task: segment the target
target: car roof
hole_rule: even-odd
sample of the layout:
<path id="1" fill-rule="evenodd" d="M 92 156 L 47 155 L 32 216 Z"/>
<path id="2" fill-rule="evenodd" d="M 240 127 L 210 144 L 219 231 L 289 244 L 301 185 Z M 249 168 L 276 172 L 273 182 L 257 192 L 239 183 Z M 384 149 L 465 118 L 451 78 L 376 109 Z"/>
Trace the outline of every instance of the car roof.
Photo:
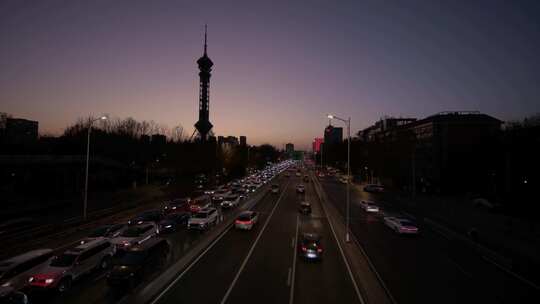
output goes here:
<path id="1" fill-rule="evenodd" d="M 52 249 L 35 249 L 37 250 L 32 250 L 27 252 L 10 258 L 2 261 L 0 261 L 0 270 L 3 270 L 8 269 L 15 265 L 25 262 L 37 256 L 41 256 L 42 255 L 47 254 L 53 251 Z"/>
<path id="2" fill-rule="evenodd" d="M 198 213 L 208 213 L 215 210 L 218 210 L 212 207 L 208 207 L 208 208 L 201 209 Z"/>
<path id="3" fill-rule="evenodd" d="M 106 239 L 102 237 L 98 237 L 96 238 L 85 238 L 79 241 L 79 244 L 72 248 L 67 250 L 66 252 L 77 253 L 79 253 L 95 246 L 106 241 Z"/>
<path id="4" fill-rule="evenodd" d="M 300 205 L 308 206 L 312 205 L 308 202 L 301 202 Z"/>
<path id="5" fill-rule="evenodd" d="M 321 237 L 318 234 L 314 233 L 302 233 L 302 239 L 312 241 L 319 241 Z"/>
<path id="6" fill-rule="evenodd" d="M 255 213 L 256 213 L 256 212 L 249 210 L 245 211 L 244 211 L 239 214 L 239 216 L 246 215 L 251 215 Z"/>
<path id="7" fill-rule="evenodd" d="M 128 251 L 143 251 L 148 249 L 160 243 L 168 242 L 166 240 L 162 238 L 157 237 L 155 238 L 151 238 L 144 242 L 136 244 L 135 246 L 129 248 Z"/>

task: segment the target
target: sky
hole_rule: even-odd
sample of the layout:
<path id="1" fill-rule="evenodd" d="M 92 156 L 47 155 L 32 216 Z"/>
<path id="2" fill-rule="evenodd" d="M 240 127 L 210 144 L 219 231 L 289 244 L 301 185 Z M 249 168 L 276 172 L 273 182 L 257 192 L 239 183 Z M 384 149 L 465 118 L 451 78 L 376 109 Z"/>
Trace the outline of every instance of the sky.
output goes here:
<path id="1" fill-rule="evenodd" d="M 512 120 L 540 112 L 540 59 L 540 1 L 465 0 L 461 1 L 410 0 L 300 1 L 216 1 L 58 0 L 36 1 L 0 0 L 0 111 L 15 116 L 39 121 L 41 134 L 59 134 L 79 117 L 106 114 L 114 117 L 152 120 L 170 127 L 180 125 L 191 135 L 198 116 L 198 72 L 196 61 L 203 52 L 204 23 L 208 23 L 208 54 L 214 63 L 210 87 L 210 118 L 216 135 L 246 135 L 250 144 L 270 143 L 280 148 L 289 141 L 306 150 L 314 138 L 322 136 L 328 112 L 351 120 L 352 133 L 367 127 L 383 116 L 424 117 L 443 111 L 477 110 L 503 120 Z"/>

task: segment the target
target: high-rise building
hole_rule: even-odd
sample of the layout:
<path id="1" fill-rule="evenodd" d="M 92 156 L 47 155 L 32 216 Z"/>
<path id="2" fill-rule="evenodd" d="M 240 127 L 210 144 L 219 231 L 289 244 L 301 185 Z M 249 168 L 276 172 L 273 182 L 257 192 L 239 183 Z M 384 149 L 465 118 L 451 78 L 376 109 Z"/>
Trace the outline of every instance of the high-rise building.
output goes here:
<path id="1" fill-rule="evenodd" d="M 327 145 L 332 145 L 341 143 L 343 140 L 343 128 L 339 127 L 335 127 L 331 125 L 329 125 L 325 128 L 324 133 L 324 143 Z"/>
<path id="2" fill-rule="evenodd" d="M 0 113 L 0 142 L 7 144 L 26 144 L 34 142 L 38 139 L 38 122 L 30 120 L 18 118 L 13 118 L 9 115 L 5 113 Z"/>
<path id="3" fill-rule="evenodd" d="M 285 151 L 287 154 L 291 154 L 294 153 L 294 144 L 290 143 L 287 143 L 285 146 Z"/>
<path id="4" fill-rule="evenodd" d="M 200 79 L 199 96 L 199 119 L 195 125 L 196 130 L 198 133 L 199 139 L 204 142 L 207 141 L 210 132 L 213 127 L 209 120 L 209 85 L 213 63 L 211 59 L 207 55 L 207 29 L 205 24 L 205 28 L 204 51 L 203 56 L 197 60 L 197 63 L 200 71 L 199 74 Z"/>
<path id="5" fill-rule="evenodd" d="M 240 145 L 242 146 L 246 146 L 247 144 L 247 137 L 245 136 L 240 136 Z"/>
<path id="6" fill-rule="evenodd" d="M 312 147 L 313 153 L 319 153 L 321 148 L 321 144 L 323 143 L 323 138 L 315 138 L 312 144 Z"/>

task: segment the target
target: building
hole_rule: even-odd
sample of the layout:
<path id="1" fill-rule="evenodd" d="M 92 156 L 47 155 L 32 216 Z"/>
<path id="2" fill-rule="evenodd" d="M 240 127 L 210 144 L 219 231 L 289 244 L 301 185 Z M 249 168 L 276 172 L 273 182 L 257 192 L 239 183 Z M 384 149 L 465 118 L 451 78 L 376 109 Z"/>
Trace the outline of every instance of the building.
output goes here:
<path id="1" fill-rule="evenodd" d="M 294 152 L 294 144 L 290 143 L 287 143 L 285 146 L 285 152 L 290 155 L 292 155 Z"/>
<path id="2" fill-rule="evenodd" d="M 240 145 L 244 147 L 247 146 L 247 137 L 245 136 L 240 136 Z"/>
<path id="3" fill-rule="evenodd" d="M 315 138 L 312 144 L 312 147 L 313 153 L 320 153 L 321 149 L 321 145 L 324 143 L 323 138 Z"/>
<path id="4" fill-rule="evenodd" d="M 376 122 L 374 125 L 367 128 L 358 132 L 358 138 L 363 141 L 372 141 L 376 139 L 379 139 L 385 136 L 389 132 L 394 129 L 398 127 L 403 126 L 416 121 L 416 118 L 401 118 L 385 117 Z"/>
<path id="5" fill-rule="evenodd" d="M 325 128 L 324 133 L 324 138 L 323 142 L 328 146 L 338 144 L 342 142 L 343 140 L 343 128 L 339 127 L 335 127 L 331 125 L 329 125 Z"/>
<path id="6" fill-rule="evenodd" d="M 218 144 L 221 145 L 227 145 L 232 147 L 233 146 L 238 146 L 239 144 L 238 138 L 234 136 L 218 136 Z"/>
<path id="7" fill-rule="evenodd" d="M 213 126 L 209 120 L 209 86 L 211 74 L 213 63 L 211 59 L 207 56 L 207 29 L 205 24 L 204 52 L 202 57 L 197 60 L 198 67 L 200 71 L 199 74 L 200 79 L 199 94 L 199 119 L 195 125 L 196 131 L 198 133 L 198 137 L 202 142 L 206 142 Z"/>
<path id="8" fill-rule="evenodd" d="M 11 118 L 8 114 L 4 113 L 0 113 L 0 143 L 16 145 L 23 145 L 33 143 L 37 141 L 38 137 L 38 132 L 39 122 L 20 118 Z"/>

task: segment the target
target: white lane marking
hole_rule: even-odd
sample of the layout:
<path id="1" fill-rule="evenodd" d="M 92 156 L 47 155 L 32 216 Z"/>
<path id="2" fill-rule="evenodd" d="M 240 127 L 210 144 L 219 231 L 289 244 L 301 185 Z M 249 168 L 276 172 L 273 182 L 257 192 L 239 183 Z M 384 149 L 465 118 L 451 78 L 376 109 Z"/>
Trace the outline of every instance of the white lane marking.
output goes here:
<path id="1" fill-rule="evenodd" d="M 293 243 L 293 262 L 292 267 L 291 284 L 289 300 L 289 304 L 292 304 L 294 301 L 294 297 L 295 277 L 296 261 L 297 259 L 296 248 Z M 295 237 L 294 239 L 296 240 L 298 239 L 299 227 L 299 215 L 297 215 Z"/>
<path id="2" fill-rule="evenodd" d="M 356 281 L 354 277 L 351 269 L 338 238 L 333 226 L 332 221 L 328 217 L 328 222 L 335 240 L 337 244 L 342 257 L 346 266 L 349 275 L 353 284 L 356 293 L 359 300 L 361 304 L 365 304 L 366 302 L 361 294 Z M 326 211 L 323 203 L 322 200 L 319 200 L 321 204 L 324 213 L 326 214 Z"/>
<path id="3" fill-rule="evenodd" d="M 291 269 L 289 266 L 288 271 L 287 282 L 287 286 L 290 286 L 291 284 Z"/>
<path id="4" fill-rule="evenodd" d="M 194 261 L 174 280 L 150 303 L 154 304 L 158 302 L 164 294 L 168 292 L 192 267 L 203 257 L 204 257 L 207 252 L 225 235 L 226 235 L 229 230 L 234 226 L 230 225 L 227 229 L 216 238 Z"/>
<path id="5" fill-rule="evenodd" d="M 540 286 L 536 285 L 534 282 L 530 281 L 514 272 L 506 268 L 505 266 L 501 265 L 493 259 L 486 256 L 482 255 L 482 259 L 486 261 L 491 263 L 504 272 L 518 279 L 527 284 L 531 287 L 537 290 L 540 290 Z"/>
<path id="6" fill-rule="evenodd" d="M 281 200 L 286 192 L 285 190 L 287 189 L 290 182 L 287 182 L 284 191 L 280 195 L 270 214 L 251 247 L 247 255 L 241 265 L 237 273 L 228 289 L 220 303 L 222 304 L 226 303 L 227 300 L 239 277 L 252 254 L 258 242 L 266 228 L 268 224 L 279 204 Z"/>

